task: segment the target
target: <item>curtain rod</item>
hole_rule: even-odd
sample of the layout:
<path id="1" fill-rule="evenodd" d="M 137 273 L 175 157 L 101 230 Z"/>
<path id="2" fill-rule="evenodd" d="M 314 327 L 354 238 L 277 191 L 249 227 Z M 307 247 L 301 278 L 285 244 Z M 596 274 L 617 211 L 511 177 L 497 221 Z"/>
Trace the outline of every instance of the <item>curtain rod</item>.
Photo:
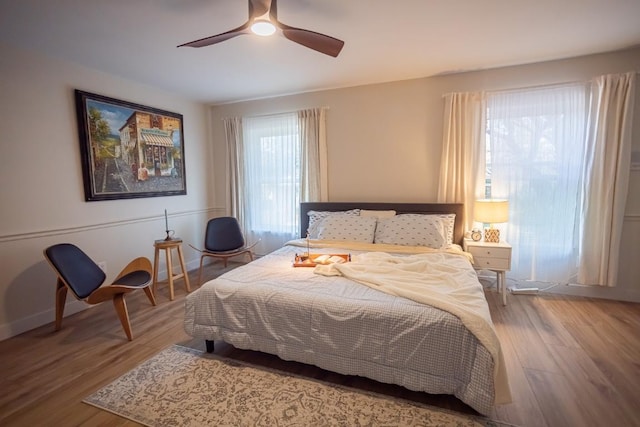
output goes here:
<path id="1" fill-rule="evenodd" d="M 479 90 L 474 92 L 483 92 L 491 94 L 505 92 L 523 90 L 540 89 L 558 87 L 567 86 L 575 84 L 585 84 L 593 82 L 597 76 L 587 80 L 566 81 L 566 82 L 543 84 L 526 86 L 507 89 L 485 90 Z M 447 92 L 442 95 L 443 98 L 450 94 L 457 93 L 465 93 L 463 92 Z M 640 75 L 640 71 L 635 71 L 635 75 Z M 616 74 L 627 74 L 625 73 L 613 73 Z"/>
<path id="2" fill-rule="evenodd" d="M 571 81 L 556 83 L 543 84 L 526 86 L 509 88 L 505 89 L 485 90 L 479 90 L 474 92 L 482 92 L 490 94 L 505 92 L 524 90 L 540 89 L 567 86 L 577 84 L 585 84 L 590 82 L 592 80 L 581 80 L 577 81 Z M 463 92 L 447 92 L 442 95 L 443 98 L 449 95 L 456 93 L 465 93 Z"/>
<path id="3" fill-rule="evenodd" d="M 319 109 L 328 110 L 331 108 L 327 106 L 323 106 L 321 107 L 317 107 L 305 108 L 297 110 L 284 111 L 278 112 L 266 113 L 254 115 L 242 116 L 233 116 L 236 117 L 263 117 L 276 115 L 283 114 L 297 113 L 301 111 L 315 109 Z M 228 118 L 234 118 L 232 117 L 224 117 L 220 120 L 224 120 Z"/>

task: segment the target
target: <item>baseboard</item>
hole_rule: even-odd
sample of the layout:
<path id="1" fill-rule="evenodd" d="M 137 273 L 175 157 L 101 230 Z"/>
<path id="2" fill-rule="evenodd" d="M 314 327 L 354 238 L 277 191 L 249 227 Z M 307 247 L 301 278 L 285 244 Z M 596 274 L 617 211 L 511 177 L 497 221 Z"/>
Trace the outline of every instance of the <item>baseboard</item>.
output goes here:
<path id="1" fill-rule="evenodd" d="M 0 341 L 16 336 L 20 334 L 44 325 L 48 323 L 53 323 L 55 319 L 55 308 L 50 309 L 25 318 L 22 318 L 13 322 L 0 325 Z M 82 301 L 74 300 L 66 304 L 64 312 L 65 317 L 79 312 L 91 307 L 93 307 Z"/>
<path id="2" fill-rule="evenodd" d="M 55 309 L 52 307 L 51 309 L 23 318 L 17 320 L 13 322 L 0 325 L 0 341 L 7 339 L 54 321 L 55 317 Z M 93 306 L 87 304 L 82 301 L 74 300 L 67 303 L 65 307 L 65 317 L 77 313 Z M 186 263 L 187 270 L 190 271 L 199 268 L 199 258 Z M 158 272 L 158 281 L 166 281 L 167 277 L 166 269 Z M 180 267 L 176 264 L 173 271 L 180 271 Z"/>
<path id="3" fill-rule="evenodd" d="M 612 287 L 594 286 L 571 284 L 567 284 L 563 285 L 557 285 L 546 291 L 550 293 L 568 295 L 580 296 L 593 298 L 606 299 L 629 302 L 640 303 L 640 290 L 631 290 L 618 287 Z"/>
<path id="4" fill-rule="evenodd" d="M 539 290 L 539 288 L 535 287 L 529 287 L 527 288 L 510 288 L 510 293 L 516 295 L 533 295 L 538 294 Z"/>
<path id="5" fill-rule="evenodd" d="M 0 325 L 0 341 L 16 336 L 20 334 L 44 325 L 53 322 L 55 318 L 55 309 L 52 307 L 51 309 L 23 318 L 17 320 L 13 322 Z M 95 306 L 90 305 L 78 300 L 69 301 L 65 306 L 64 315 L 66 317 Z M 188 272 L 199 267 L 199 258 L 185 263 Z M 167 281 L 167 270 L 158 270 L 158 281 Z M 174 272 L 182 271 L 179 265 L 174 265 Z"/>
<path id="6" fill-rule="evenodd" d="M 526 291 L 531 288 L 538 288 L 538 294 L 558 294 L 620 301 L 640 303 L 640 289 L 631 289 L 623 287 L 611 287 L 570 284 L 552 283 L 533 280 L 520 280 L 511 278 L 507 278 L 507 288 L 514 294 L 533 294 Z M 515 290 L 516 289 L 526 289 L 524 292 Z"/>

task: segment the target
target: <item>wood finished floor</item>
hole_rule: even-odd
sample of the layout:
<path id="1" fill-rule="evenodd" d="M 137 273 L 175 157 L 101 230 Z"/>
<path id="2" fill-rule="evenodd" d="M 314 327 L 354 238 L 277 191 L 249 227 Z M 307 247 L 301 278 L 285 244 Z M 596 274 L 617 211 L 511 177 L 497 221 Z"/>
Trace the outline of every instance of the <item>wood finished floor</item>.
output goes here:
<path id="1" fill-rule="evenodd" d="M 555 295 L 511 296 L 505 308 L 493 290 L 487 290 L 486 294 L 497 331 L 503 346 L 514 402 L 496 407 L 491 418 L 521 426 L 553 427 L 578 426 L 640 426 L 640 304 Z M 131 293 L 127 299 L 135 341 L 127 341 L 111 304 L 105 303 L 64 319 L 62 330 L 54 333 L 52 323 L 4 341 L 0 342 L 0 426 L 131 426 L 137 424 L 83 403 L 82 399 L 170 345 L 179 344 L 204 350 L 204 343 L 190 338 L 183 330 L 184 289 L 182 281 L 177 281 L 175 301 L 169 302 L 166 284 L 159 285 L 156 308 L 151 306 L 143 292 Z M 412 392 L 400 387 L 382 384 L 362 378 L 338 375 L 310 366 L 281 360 L 276 357 L 256 352 L 238 350 L 223 343 L 216 343 L 216 353 L 262 365 L 345 385 L 401 397 L 467 413 L 474 411 L 454 397 Z M 223 272 L 219 263 L 208 265 L 204 276 L 211 278 Z M 198 274 L 190 273 L 192 290 Z"/>

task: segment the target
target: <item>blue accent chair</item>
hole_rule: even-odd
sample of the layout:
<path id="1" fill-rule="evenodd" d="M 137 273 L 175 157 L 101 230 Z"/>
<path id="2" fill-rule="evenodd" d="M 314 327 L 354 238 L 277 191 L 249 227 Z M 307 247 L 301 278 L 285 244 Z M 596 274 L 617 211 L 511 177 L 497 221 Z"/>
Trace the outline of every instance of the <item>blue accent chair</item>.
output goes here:
<path id="1" fill-rule="evenodd" d="M 254 260 L 252 249 L 260 240 L 250 245 L 246 244 L 240 225 L 235 217 L 218 217 L 208 220 L 205 236 L 204 249 L 199 249 L 190 244 L 191 247 L 201 253 L 198 281 L 199 286 L 201 283 L 202 272 L 204 259 L 208 257 L 222 259 L 226 269 L 228 259 L 243 254 L 247 254 L 252 262 Z"/>
<path id="2" fill-rule="evenodd" d="M 69 288 L 76 298 L 90 304 L 97 304 L 108 300 L 112 300 L 118 316 L 129 341 L 133 339 L 129 317 L 124 296 L 129 292 L 139 289 L 143 289 L 154 307 L 156 302 L 150 286 L 152 282 L 152 266 L 150 260 L 144 257 L 137 258 L 128 264 L 110 285 L 102 286 L 106 278 L 105 274 L 96 263 L 75 245 L 68 243 L 61 243 L 49 247 L 44 250 L 44 256 L 55 271 L 57 275 L 55 331 L 61 328 L 67 292 Z"/>

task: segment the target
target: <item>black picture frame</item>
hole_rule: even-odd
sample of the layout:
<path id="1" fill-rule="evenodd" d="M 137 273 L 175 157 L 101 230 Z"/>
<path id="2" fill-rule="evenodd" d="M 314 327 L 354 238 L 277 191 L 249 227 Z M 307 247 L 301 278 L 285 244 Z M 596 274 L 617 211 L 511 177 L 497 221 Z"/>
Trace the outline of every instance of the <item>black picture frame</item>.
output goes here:
<path id="1" fill-rule="evenodd" d="M 98 201 L 180 195 L 186 195 L 186 172 L 184 138 L 183 116 L 180 114 L 75 89 L 75 97 L 85 197 L 85 201 Z"/>

